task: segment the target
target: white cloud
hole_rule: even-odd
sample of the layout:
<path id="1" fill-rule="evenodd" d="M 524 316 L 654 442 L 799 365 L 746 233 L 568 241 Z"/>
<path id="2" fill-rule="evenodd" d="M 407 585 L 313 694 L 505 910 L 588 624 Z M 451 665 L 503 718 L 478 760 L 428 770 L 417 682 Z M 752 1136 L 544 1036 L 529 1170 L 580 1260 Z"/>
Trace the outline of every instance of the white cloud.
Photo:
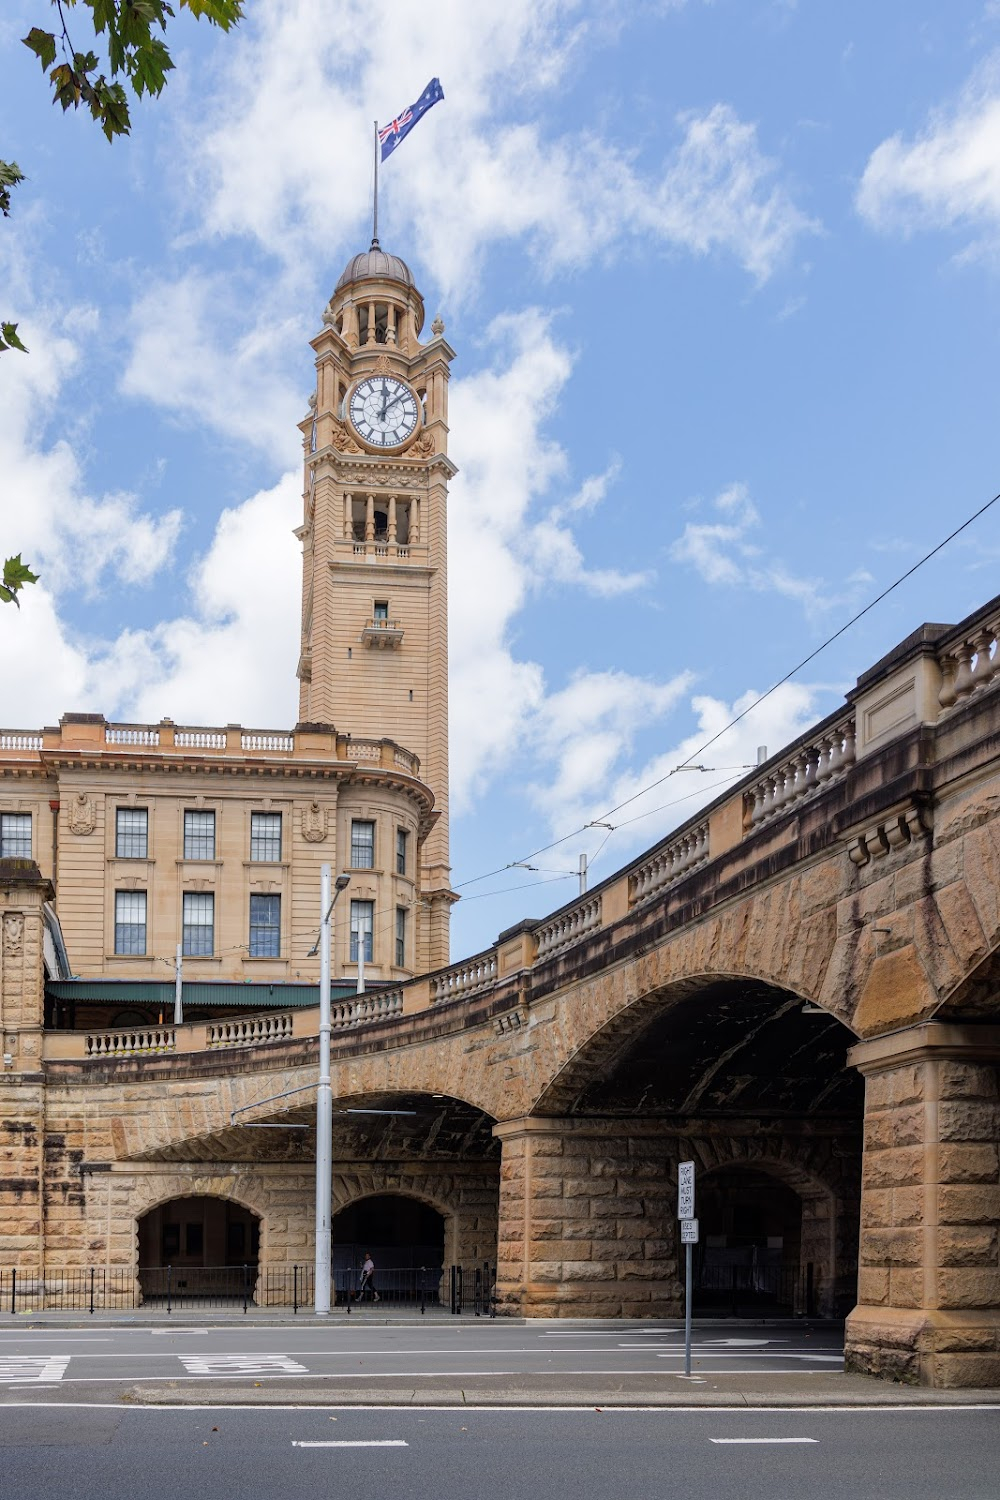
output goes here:
<path id="1" fill-rule="evenodd" d="M 719 494 L 712 504 L 723 519 L 710 522 L 687 522 L 683 534 L 670 546 L 669 555 L 674 562 L 689 566 L 711 585 L 748 588 L 756 592 L 777 593 L 801 605 L 808 614 L 856 602 L 858 590 L 873 581 L 865 570 L 856 570 L 840 589 L 831 588 L 822 578 L 801 576 L 791 571 L 781 559 L 769 555 L 754 538 L 763 521 L 744 483 L 735 483 Z"/>
<path id="2" fill-rule="evenodd" d="M 955 102 L 934 112 L 917 140 L 906 142 L 898 133 L 880 144 L 869 159 L 857 195 L 857 209 L 875 228 L 911 233 L 920 228 L 963 228 L 982 237 L 971 249 L 996 248 L 1000 221 L 1000 53 L 994 53 L 970 77 Z"/>
<path id="3" fill-rule="evenodd" d="M 433 73 L 443 80 L 447 99 L 405 143 L 406 171 L 391 158 L 383 174 L 383 205 L 389 220 L 420 246 L 424 262 L 451 302 L 469 291 L 483 253 L 492 242 L 526 240 L 544 269 L 583 264 L 635 238 L 701 255 L 717 252 L 731 256 L 759 282 L 769 277 L 800 236 L 818 227 L 796 206 L 758 142 L 756 128 L 723 102 L 669 122 L 670 143 L 658 164 L 640 165 L 635 151 L 582 131 L 559 137 L 539 117 L 577 59 L 629 10 L 572 0 L 448 0 L 420 9 L 402 0 L 386 0 L 375 28 L 360 0 L 274 0 L 262 6 L 221 58 L 215 115 L 188 135 L 188 201 L 197 204 L 196 235 L 248 235 L 290 267 L 355 244 L 370 203 L 372 120 L 413 100 Z M 343 37 L 353 38 L 346 69 Z"/>

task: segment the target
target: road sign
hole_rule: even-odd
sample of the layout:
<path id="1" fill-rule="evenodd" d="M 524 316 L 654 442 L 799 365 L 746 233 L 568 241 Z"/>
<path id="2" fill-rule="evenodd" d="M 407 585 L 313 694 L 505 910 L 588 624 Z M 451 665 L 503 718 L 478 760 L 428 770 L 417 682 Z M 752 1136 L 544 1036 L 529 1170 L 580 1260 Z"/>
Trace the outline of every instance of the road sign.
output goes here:
<path id="1" fill-rule="evenodd" d="M 678 1163 L 678 1200 L 677 1217 L 681 1220 L 686 1220 L 694 1218 L 695 1204 L 695 1163 L 691 1161 Z"/>
<path id="2" fill-rule="evenodd" d="M 699 1222 L 697 1218 L 687 1218 L 681 1220 L 681 1243 L 685 1245 L 697 1244 L 699 1240 Z"/>

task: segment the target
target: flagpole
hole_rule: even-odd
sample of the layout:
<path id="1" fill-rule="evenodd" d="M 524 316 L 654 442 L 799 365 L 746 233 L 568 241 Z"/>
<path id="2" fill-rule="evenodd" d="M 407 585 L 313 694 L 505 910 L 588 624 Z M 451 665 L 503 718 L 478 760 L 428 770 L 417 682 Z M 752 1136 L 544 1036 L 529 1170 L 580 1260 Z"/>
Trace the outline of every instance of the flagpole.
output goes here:
<path id="1" fill-rule="evenodd" d="M 379 148 L 378 123 L 375 119 L 374 126 L 374 195 L 373 218 L 373 245 L 378 245 L 378 184 Z"/>

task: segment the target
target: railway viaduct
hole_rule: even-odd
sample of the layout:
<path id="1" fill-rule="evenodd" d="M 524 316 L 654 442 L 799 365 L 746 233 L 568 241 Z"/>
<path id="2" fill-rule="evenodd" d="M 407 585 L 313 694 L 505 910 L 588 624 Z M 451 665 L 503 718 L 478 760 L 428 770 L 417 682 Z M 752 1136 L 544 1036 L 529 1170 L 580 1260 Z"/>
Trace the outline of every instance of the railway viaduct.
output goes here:
<path id="1" fill-rule="evenodd" d="M 937 1385 L 1000 1385 L 1000 668 L 998 600 L 955 628 L 925 625 L 861 678 L 847 704 L 643 856 L 551 917 L 506 931 L 488 953 L 340 1007 L 333 1037 L 335 1208 L 387 1194 L 431 1206 L 443 1219 L 447 1259 L 495 1261 L 500 1311 L 531 1316 L 674 1314 L 679 1308 L 676 1163 L 696 1159 L 705 1253 L 741 1213 L 762 1248 L 809 1269 L 809 1295 L 819 1312 L 848 1314 L 848 1365 L 878 1375 Z M 274 1100 L 316 1078 L 316 1009 L 114 1035 L 44 1029 L 43 908 L 50 890 L 33 865 L 7 861 L 1 872 L 0 1000 L 4 1053 L 0 1092 L 0 1262 L 40 1276 L 70 1265 L 135 1267 L 142 1217 L 177 1198 L 214 1197 L 242 1204 L 259 1222 L 262 1267 L 310 1259 L 314 1150 L 310 1093 Z M 349 1115 L 350 1107 L 409 1112 Z"/>

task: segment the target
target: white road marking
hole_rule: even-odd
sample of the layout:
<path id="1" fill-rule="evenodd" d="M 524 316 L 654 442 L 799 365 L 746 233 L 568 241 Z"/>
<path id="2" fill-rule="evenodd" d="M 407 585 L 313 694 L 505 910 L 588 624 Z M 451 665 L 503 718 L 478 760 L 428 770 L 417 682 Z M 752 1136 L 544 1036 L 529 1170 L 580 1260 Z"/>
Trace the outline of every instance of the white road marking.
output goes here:
<path id="1" fill-rule="evenodd" d="M 0 1383 L 22 1382 L 29 1381 L 33 1383 L 60 1383 L 71 1358 L 49 1355 L 40 1357 L 22 1356 L 0 1356 Z"/>
<path id="2" fill-rule="evenodd" d="M 750 1348 L 767 1346 L 773 1343 L 785 1343 L 785 1340 L 778 1340 L 750 1338 L 727 1338 L 723 1339 L 705 1340 L 700 1341 L 703 1346 L 721 1346 Z"/>
<path id="3" fill-rule="evenodd" d="M 111 1410 L 123 1415 L 219 1411 L 328 1412 L 389 1411 L 410 1414 L 426 1412 L 481 1413 L 494 1416 L 501 1412 L 535 1414 L 548 1418 L 566 1412 L 591 1415 L 594 1409 L 593 1403 L 570 1405 L 494 1405 L 426 1403 L 415 1404 L 321 1402 L 306 1404 L 256 1402 L 251 1409 L 244 1403 L 182 1403 L 123 1408 L 120 1402 L 0 1401 L 0 1409 L 52 1409 Z M 755 1407 L 752 1414 L 823 1414 L 852 1417 L 858 1414 L 883 1416 L 895 1413 L 925 1415 L 930 1411 L 941 1414 L 1000 1411 L 1000 1401 L 985 1403 L 946 1403 L 926 1401 L 922 1403 L 855 1405 L 851 1404 Z M 674 1412 L 687 1415 L 747 1413 L 748 1409 L 742 1402 L 737 1407 L 730 1403 L 687 1406 L 672 1403 L 633 1405 L 602 1405 L 603 1414 L 654 1415 L 659 1419 Z"/>
<path id="4" fill-rule="evenodd" d="M 192 1376 L 209 1375 L 306 1374 L 306 1367 L 291 1359 L 286 1355 L 209 1354 L 201 1356 L 176 1356 Z"/>
<path id="5" fill-rule="evenodd" d="M 341 1440 L 322 1440 L 312 1441 L 302 1440 L 298 1441 L 293 1440 L 291 1445 L 306 1448 L 391 1448 L 407 1447 L 408 1443 L 404 1440 L 359 1440 L 355 1441 Z"/>
<path id="6" fill-rule="evenodd" d="M 182 1328 L 167 1328 L 163 1329 L 152 1329 L 147 1331 L 153 1336 L 207 1336 L 209 1330 L 205 1328 L 194 1328 L 190 1329 Z"/>
<path id="7" fill-rule="evenodd" d="M 815 1444 L 819 1440 L 809 1437 L 734 1437 L 732 1438 L 709 1438 L 710 1443 L 720 1445 L 778 1445 L 801 1444 Z"/>

